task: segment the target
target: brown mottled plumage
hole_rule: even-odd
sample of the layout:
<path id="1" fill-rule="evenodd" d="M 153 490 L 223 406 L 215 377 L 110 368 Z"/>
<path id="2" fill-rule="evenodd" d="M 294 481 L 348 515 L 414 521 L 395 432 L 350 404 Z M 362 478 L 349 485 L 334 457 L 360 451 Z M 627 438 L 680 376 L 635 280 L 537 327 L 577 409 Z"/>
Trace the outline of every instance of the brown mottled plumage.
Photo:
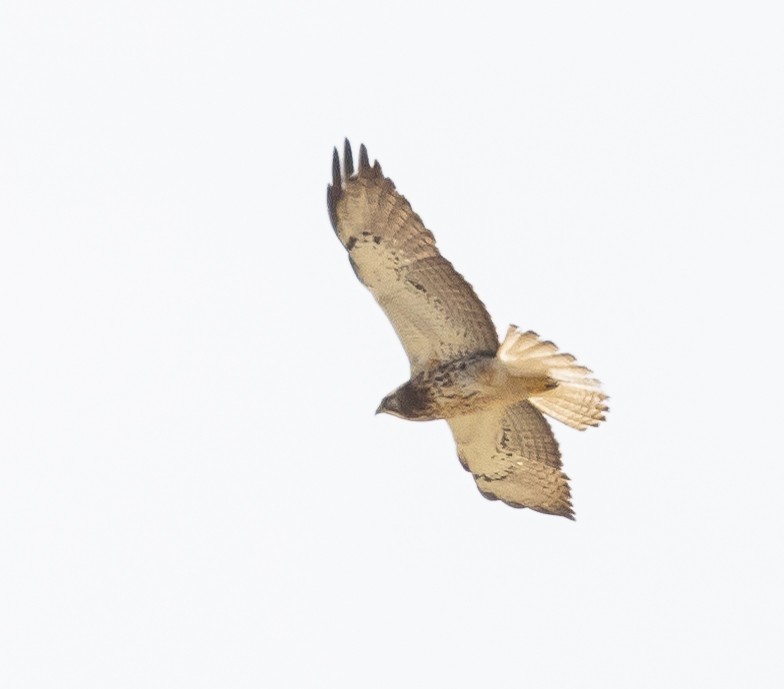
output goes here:
<path id="1" fill-rule="evenodd" d="M 368 287 L 391 322 L 410 360 L 411 380 L 383 399 L 377 411 L 415 420 L 447 419 L 455 438 L 461 463 L 474 477 L 482 496 L 512 505 L 573 518 L 568 481 L 562 471 L 558 445 L 542 412 L 580 430 L 600 423 L 607 408 L 598 381 L 590 377 L 590 371 L 532 332 L 522 332 L 512 325 L 500 346 L 495 328 L 485 308 L 468 283 L 438 251 L 433 236 L 390 179 L 384 177 L 378 162 L 371 166 L 365 146 L 361 145 L 356 173 L 350 146 L 346 139 L 342 171 L 338 150 L 334 150 L 332 180 L 327 193 L 328 210 L 335 232 L 349 253 L 349 260 L 359 280 Z"/>

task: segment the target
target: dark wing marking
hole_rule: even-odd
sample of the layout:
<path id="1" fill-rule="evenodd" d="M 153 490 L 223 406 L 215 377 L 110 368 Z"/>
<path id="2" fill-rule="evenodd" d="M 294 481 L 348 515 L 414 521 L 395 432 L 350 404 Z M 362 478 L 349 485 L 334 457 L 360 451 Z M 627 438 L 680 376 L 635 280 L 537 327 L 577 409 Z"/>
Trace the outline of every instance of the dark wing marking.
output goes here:
<path id="1" fill-rule="evenodd" d="M 561 470 L 560 451 L 549 425 L 541 413 L 528 402 L 523 401 L 506 408 L 491 408 L 470 415 L 447 420 L 455 438 L 460 462 L 472 474 L 482 495 L 491 500 L 500 500 L 514 507 L 527 507 L 544 513 L 558 515 L 574 519 L 567 476 Z"/>
<path id="2" fill-rule="evenodd" d="M 337 149 L 333 153 L 332 173 L 333 179 L 327 191 L 328 210 L 335 232 L 349 253 L 349 258 L 357 276 L 370 290 L 393 325 L 405 349 L 414 373 L 441 362 L 480 352 L 494 355 L 498 347 L 497 333 L 485 308 L 470 286 L 436 248 L 435 239 L 404 197 L 396 191 L 394 183 L 384 176 L 378 161 L 371 166 L 365 145 L 359 147 L 358 170 L 354 173 L 351 147 L 346 140 L 344 152 L 344 168 L 342 172 Z"/>

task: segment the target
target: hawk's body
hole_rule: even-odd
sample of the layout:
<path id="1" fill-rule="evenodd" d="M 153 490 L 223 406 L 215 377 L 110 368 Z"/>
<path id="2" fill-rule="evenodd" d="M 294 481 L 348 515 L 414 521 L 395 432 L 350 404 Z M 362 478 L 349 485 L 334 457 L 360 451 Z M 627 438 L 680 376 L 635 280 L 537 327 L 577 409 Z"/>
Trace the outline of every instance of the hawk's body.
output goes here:
<path id="1" fill-rule="evenodd" d="M 343 171 L 336 150 L 333 161 L 333 183 L 328 189 L 328 207 L 334 229 L 347 251 L 357 277 L 369 288 L 395 328 L 411 363 L 411 380 L 383 399 L 379 410 L 412 420 L 447 419 L 454 436 L 462 465 L 471 471 L 483 496 L 517 506 L 572 518 L 568 478 L 560 471 L 561 463 L 557 444 L 542 411 L 580 430 L 603 419 L 605 396 L 588 369 L 577 365 L 571 355 L 559 353 L 552 343 L 542 341 L 532 332 L 523 333 L 511 326 L 500 348 L 495 328 L 484 306 L 471 287 L 438 252 L 434 238 L 377 164 L 370 165 L 364 145 L 360 149 L 358 172 L 354 173 L 352 152 L 346 140 Z"/>
<path id="2" fill-rule="evenodd" d="M 380 410 L 411 420 L 451 419 L 473 413 L 478 409 L 497 407 L 504 409 L 515 402 L 526 399 L 536 393 L 542 393 L 557 386 L 555 382 L 545 377 L 520 377 L 511 375 L 505 365 L 494 355 L 477 354 L 465 356 L 417 373 L 406 383 L 382 401 Z"/>

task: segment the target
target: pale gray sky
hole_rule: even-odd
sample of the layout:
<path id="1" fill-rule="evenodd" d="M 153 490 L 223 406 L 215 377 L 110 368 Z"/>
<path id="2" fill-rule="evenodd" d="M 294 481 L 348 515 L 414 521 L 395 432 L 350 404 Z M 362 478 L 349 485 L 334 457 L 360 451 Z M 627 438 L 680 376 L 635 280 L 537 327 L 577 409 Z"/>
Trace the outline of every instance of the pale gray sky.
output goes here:
<path id="1" fill-rule="evenodd" d="M 784 103 L 780 9 L 776 3 L 397 3 L 5 2 L 0 12 L 0 556 L 0 683 L 5 687 L 611 687 L 778 686 L 784 682 L 781 535 L 781 258 Z M 415 424 L 372 414 L 381 398 L 407 377 L 406 357 L 384 315 L 355 278 L 327 219 L 325 200 L 332 148 L 346 137 L 366 144 L 436 235 L 442 251 L 475 287 L 502 332 L 510 322 L 541 333 L 594 369 L 611 396 L 608 424 L 581 434 L 556 424 L 577 512 L 577 523 L 484 501 L 459 463 L 445 423 Z"/>

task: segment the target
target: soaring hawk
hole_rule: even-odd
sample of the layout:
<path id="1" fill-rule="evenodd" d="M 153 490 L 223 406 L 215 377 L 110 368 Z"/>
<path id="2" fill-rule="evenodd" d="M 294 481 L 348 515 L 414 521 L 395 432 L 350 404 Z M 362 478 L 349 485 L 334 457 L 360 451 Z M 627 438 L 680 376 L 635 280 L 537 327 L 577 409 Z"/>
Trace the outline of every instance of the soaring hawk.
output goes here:
<path id="1" fill-rule="evenodd" d="M 371 165 L 364 144 L 360 148 L 356 172 L 350 145 L 346 139 L 342 167 L 336 148 L 333 156 L 332 183 L 327 189 L 328 216 L 358 278 L 372 293 L 394 327 L 410 361 L 411 379 L 383 399 L 377 411 L 412 420 L 445 419 L 451 428 L 462 467 L 471 472 L 482 495 L 488 499 L 574 519 L 567 476 L 563 472 L 558 445 L 543 413 L 581 431 L 604 420 L 606 396 L 589 369 L 577 364 L 573 356 L 560 352 L 552 342 L 541 340 L 537 334 L 510 326 L 501 344 L 489 315 L 469 284 L 438 251 L 434 237 L 388 177 L 384 177 L 378 161 Z"/>

